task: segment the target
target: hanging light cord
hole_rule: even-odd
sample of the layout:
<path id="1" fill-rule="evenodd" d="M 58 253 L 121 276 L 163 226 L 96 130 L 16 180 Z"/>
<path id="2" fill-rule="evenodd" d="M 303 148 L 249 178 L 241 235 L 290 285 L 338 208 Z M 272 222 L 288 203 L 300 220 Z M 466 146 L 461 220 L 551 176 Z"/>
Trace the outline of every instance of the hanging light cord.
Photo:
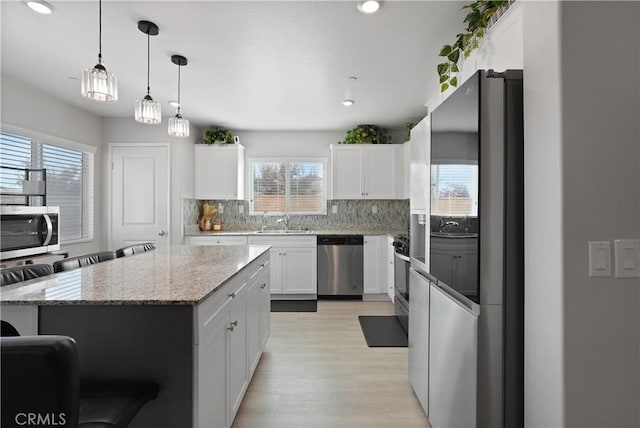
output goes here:
<path id="1" fill-rule="evenodd" d="M 180 90 L 181 86 L 180 79 L 180 73 L 181 65 L 178 65 L 178 101 L 177 114 L 180 115 L 181 100 L 180 95 Z"/>
<path id="2" fill-rule="evenodd" d="M 150 93 L 150 86 L 149 84 L 150 78 L 150 36 L 149 31 L 151 30 L 147 30 L 148 42 L 148 58 L 147 77 L 147 95 L 151 94 Z"/>
<path id="3" fill-rule="evenodd" d="M 101 42 L 102 22 L 102 15 L 101 0 L 99 0 L 99 46 L 98 63 L 100 64 L 102 63 L 101 46 Z"/>

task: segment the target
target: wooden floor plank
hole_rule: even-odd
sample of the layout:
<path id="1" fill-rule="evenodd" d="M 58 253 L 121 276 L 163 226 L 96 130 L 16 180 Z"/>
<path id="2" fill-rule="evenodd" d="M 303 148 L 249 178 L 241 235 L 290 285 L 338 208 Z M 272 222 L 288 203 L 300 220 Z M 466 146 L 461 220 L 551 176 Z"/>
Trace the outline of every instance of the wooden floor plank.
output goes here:
<path id="1" fill-rule="evenodd" d="M 360 328 L 358 315 L 393 315 L 393 306 L 390 302 L 318 301 L 318 312 L 276 312 L 271 314 L 271 337 L 233 424 L 233 428 L 297 428 L 301 427 L 320 428 L 430 428 L 428 422 L 408 382 L 407 369 L 407 348 L 368 348 Z"/>

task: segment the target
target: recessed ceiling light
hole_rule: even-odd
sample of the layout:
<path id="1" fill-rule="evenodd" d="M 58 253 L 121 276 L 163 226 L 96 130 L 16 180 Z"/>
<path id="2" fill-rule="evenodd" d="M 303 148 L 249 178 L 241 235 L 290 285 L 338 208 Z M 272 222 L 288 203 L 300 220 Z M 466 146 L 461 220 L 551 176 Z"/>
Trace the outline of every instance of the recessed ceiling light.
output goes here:
<path id="1" fill-rule="evenodd" d="M 175 100 L 170 100 L 169 99 L 168 104 L 175 108 L 179 107 L 179 102 Z"/>
<path id="2" fill-rule="evenodd" d="M 351 99 L 345 99 L 342 101 L 342 105 L 347 106 L 347 107 L 351 106 L 355 104 L 355 101 Z"/>
<path id="3" fill-rule="evenodd" d="M 366 0 L 368 1 L 363 1 L 358 3 L 358 9 L 362 12 L 367 14 L 371 14 L 376 12 L 379 10 L 380 6 L 380 2 L 375 0 Z"/>
<path id="4" fill-rule="evenodd" d="M 47 14 L 47 15 L 52 13 L 52 6 L 48 3 L 46 1 L 40 0 L 28 0 L 30 1 L 26 1 L 26 5 L 33 10 L 41 14 Z"/>

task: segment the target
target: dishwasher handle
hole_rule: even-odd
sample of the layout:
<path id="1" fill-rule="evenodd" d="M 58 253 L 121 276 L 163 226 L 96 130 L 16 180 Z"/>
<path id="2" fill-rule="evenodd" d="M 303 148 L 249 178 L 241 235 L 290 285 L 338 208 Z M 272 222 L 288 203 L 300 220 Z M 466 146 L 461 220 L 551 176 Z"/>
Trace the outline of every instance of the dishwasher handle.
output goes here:
<path id="1" fill-rule="evenodd" d="M 319 235 L 317 238 L 317 245 L 363 245 L 364 241 L 363 235 Z"/>

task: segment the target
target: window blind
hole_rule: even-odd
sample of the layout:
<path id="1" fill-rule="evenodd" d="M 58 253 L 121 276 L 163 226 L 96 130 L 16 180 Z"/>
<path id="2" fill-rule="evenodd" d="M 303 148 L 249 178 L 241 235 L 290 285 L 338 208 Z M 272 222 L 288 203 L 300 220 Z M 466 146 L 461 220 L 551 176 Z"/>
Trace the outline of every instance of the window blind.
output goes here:
<path id="1" fill-rule="evenodd" d="M 46 192 L 47 196 L 47 205 L 60 207 L 60 227 L 61 239 L 63 243 L 93 238 L 93 165 L 94 161 L 93 154 L 29 139 L 25 137 L 4 133 L 0 133 L 0 165 L 18 168 L 44 168 L 47 172 Z M 18 171 L 4 170 L 0 182 L 3 192 L 9 191 L 20 192 L 24 173 Z"/>
<path id="2" fill-rule="evenodd" d="M 477 216 L 478 204 L 478 166 L 466 164 L 433 164 L 431 167 L 431 210 L 433 215 L 450 216 Z"/>
<path id="3" fill-rule="evenodd" d="M 251 214 L 259 214 L 264 212 L 273 213 L 306 214 L 326 214 L 325 177 L 325 166 L 323 162 L 311 161 L 285 162 L 268 162 L 250 162 L 250 184 Z"/>

